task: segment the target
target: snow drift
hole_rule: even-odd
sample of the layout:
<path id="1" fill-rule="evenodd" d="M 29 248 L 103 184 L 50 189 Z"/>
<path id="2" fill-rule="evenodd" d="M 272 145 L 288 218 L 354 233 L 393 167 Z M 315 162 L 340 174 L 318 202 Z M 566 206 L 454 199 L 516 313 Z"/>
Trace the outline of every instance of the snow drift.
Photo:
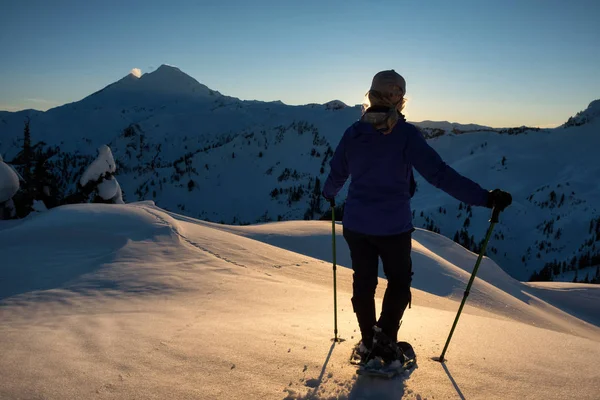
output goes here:
<path id="1" fill-rule="evenodd" d="M 491 259 L 485 260 L 450 347 L 445 366 L 429 359 L 439 355 L 458 306 L 457 300 L 475 255 L 436 234 L 419 230 L 414 234 L 416 281 L 412 309 L 407 310 L 399 337 L 412 343 L 418 355 L 418 367 L 398 380 L 380 381 L 357 376 L 348 362 L 351 348 L 359 337 L 350 302 L 351 270 L 338 268 L 338 313 L 340 336 L 347 341 L 333 345 L 333 318 L 330 253 L 330 223 L 301 221 L 241 227 L 215 225 L 162 210 L 149 202 L 126 205 L 91 204 L 60 207 L 24 220 L 0 222 L 0 375 L 0 398 L 64 398 L 337 399 L 529 398 L 533 399 L 596 398 L 597 360 L 600 355 L 600 330 L 592 318 L 598 315 L 599 288 L 592 285 L 524 285 L 506 276 Z M 587 302 L 589 314 L 576 317 L 560 305 Z M 348 251 L 340 235 L 338 251 L 340 265 L 349 266 Z M 378 290 L 379 306 L 385 281 L 381 280 Z"/>

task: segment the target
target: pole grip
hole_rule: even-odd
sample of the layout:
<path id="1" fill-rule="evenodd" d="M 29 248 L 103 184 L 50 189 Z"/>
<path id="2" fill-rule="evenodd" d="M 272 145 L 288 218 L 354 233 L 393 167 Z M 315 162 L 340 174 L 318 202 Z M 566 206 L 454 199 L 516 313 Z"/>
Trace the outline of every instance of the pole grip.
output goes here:
<path id="1" fill-rule="evenodd" d="M 490 221 L 490 222 L 494 223 L 498 223 L 499 221 L 499 216 L 501 211 L 499 208 L 495 207 L 494 207 L 492 211 L 492 215 Z"/>

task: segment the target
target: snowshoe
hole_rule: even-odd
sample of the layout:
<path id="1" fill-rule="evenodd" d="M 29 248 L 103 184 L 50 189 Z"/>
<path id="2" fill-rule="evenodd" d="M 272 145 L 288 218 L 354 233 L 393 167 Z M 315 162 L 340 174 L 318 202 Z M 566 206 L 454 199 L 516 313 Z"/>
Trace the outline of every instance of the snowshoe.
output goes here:
<path id="1" fill-rule="evenodd" d="M 365 363 L 359 366 L 357 370 L 357 374 L 365 376 L 378 377 L 390 379 L 404 372 L 404 370 L 400 361 L 395 361 L 386 365 L 380 357 L 376 357 L 371 359 Z"/>
<path id="2" fill-rule="evenodd" d="M 356 345 L 351 357 L 351 361 L 354 365 L 358 365 L 357 374 L 364 375 L 391 378 L 404 372 L 414 367 L 416 363 L 416 355 L 411 345 L 407 342 L 394 342 L 377 327 L 375 327 L 375 336 L 373 340 L 373 347 L 368 351 L 362 342 Z"/>
<path id="3" fill-rule="evenodd" d="M 403 359 L 403 355 L 402 350 L 398 347 L 397 342 L 393 340 L 382 331 L 379 327 L 375 326 L 373 329 L 375 333 L 373 340 L 373 347 L 372 352 L 375 357 L 380 357 L 385 364 L 389 364 L 394 361 Z"/>
<path id="4" fill-rule="evenodd" d="M 356 365 L 364 365 L 368 361 L 371 354 L 372 348 L 369 348 L 361 341 L 354 346 L 350 359 L 351 364 Z"/>
<path id="5" fill-rule="evenodd" d="M 407 342 L 399 342 L 395 344 L 400 351 L 399 358 L 386 363 L 383 358 L 379 356 L 370 356 L 366 361 L 358 365 L 357 374 L 368 376 L 385 378 L 389 379 L 402 374 L 406 371 L 412 369 L 416 364 L 416 355 L 411 345 Z"/>

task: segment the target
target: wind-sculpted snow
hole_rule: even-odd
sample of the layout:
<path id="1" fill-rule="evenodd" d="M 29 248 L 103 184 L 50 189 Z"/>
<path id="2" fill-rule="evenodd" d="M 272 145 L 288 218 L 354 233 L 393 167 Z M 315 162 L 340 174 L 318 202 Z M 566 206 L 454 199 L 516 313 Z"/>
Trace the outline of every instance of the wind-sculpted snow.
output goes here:
<path id="1" fill-rule="evenodd" d="M 342 237 L 338 241 L 337 295 L 339 336 L 345 341 L 333 344 L 333 307 L 330 222 L 296 221 L 241 227 L 209 223 L 162 210 L 150 202 L 123 205 L 91 204 L 61 207 L 17 221 L 0 221 L 0 375 L 0 398 L 69 398 L 244 399 L 494 399 L 517 398 L 548 399 L 595 399 L 600 336 L 600 328 L 569 315 L 567 310 L 580 301 L 589 303 L 578 309 L 598 315 L 597 286 L 580 284 L 563 286 L 523 285 L 504 274 L 495 263 L 486 259 L 455 333 L 444 366 L 430 359 L 439 355 L 451 325 L 475 255 L 438 235 L 418 229 L 414 236 L 415 280 L 412 308 L 406 311 L 399 337 L 412 343 L 418 355 L 418 368 L 395 380 L 383 381 L 357 376 L 347 359 L 359 336 L 350 300 L 352 272 Z M 542 291 L 561 292 L 552 305 L 542 300 Z M 377 295 L 379 308 L 385 282 L 382 278 Z M 528 302 L 518 287 L 534 300 Z"/>
<path id="2" fill-rule="evenodd" d="M 125 208 L 103 205 L 73 205 L 58 208 L 51 211 L 32 216 L 15 224 L 9 224 L 6 229 L 1 229 L 5 225 L 0 225 L 0 250 L 2 256 L 0 266 L 0 299 L 5 299 L 20 294 L 64 288 L 70 288 L 72 283 L 77 290 L 83 287 L 100 290 L 104 289 L 145 290 L 150 289 L 150 283 L 141 277 L 121 275 L 108 266 L 116 262 L 120 253 L 126 250 L 129 242 L 156 241 L 158 247 L 171 232 L 140 208 L 130 207 Z"/>

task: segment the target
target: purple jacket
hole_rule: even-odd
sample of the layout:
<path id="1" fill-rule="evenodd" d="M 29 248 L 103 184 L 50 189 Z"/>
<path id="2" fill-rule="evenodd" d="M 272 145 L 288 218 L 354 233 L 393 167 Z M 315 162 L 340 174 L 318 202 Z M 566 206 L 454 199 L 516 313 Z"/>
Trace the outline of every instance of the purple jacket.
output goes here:
<path id="1" fill-rule="evenodd" d="M 349 229 L 361 233 L 375 235 L 389 235 L 403 233 L 413 229 L 410 203 L 414 190 L 413 166 L 428 182 L 464 203 L 476 206 L 486 206 L 489 192 L 474 182 L 458 173 L 444 162 L 436 151 L 429 145 L 416 127 L 403 121 L 399 121 L 391 133 L 386 135 L 378 131 L 369 123 L 358 121 L 347 129 L 338 145 L 330 164 L 331 169 L 323 189 L 323 195 L 327 198 L 334 198 L 344 185 L 350 175 L 351 180 L 344 210 L 343 225 Z"/>

